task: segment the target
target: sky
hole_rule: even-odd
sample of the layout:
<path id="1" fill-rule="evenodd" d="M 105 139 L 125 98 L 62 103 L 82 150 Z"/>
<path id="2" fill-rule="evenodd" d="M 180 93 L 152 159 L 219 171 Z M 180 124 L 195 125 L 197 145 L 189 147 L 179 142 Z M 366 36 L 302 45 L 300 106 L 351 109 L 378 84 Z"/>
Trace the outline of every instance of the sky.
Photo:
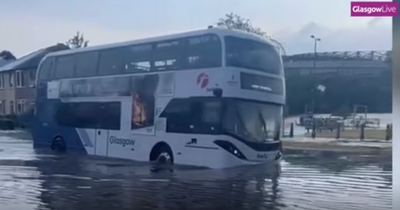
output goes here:
<path id="1" fill-rule="evenodd" d="M 392 33 L 391 18 L 350 17 L 350 0 L 303 0 L 299 1 L 289 0 L 149 0 L 98 0 L 94 1 L 76 0 L 37 0 L 33 1 L 21 0 L 0 0 L 0 50 L 9 50 L 18 57 L 22 56 L 38 49 L 59 43 L 63 43 L 73 36 L 77 31 L 81 31 L 92 46 L 97 45 L 137 39 L 141 38 L 205 28 L 216 23 L 219 19 L 232 12 L 251 20 L 253 25 L 262 29 L 275 39 L 282 43 L 287 53 L 292 54 L 304 53 L 313 51 L 313 41 L 309 35 L 314 35 L 322 40 L 318 46 L 318 51 L 352 51 L 375 50 L 390 50 L 392 45 Z"/>

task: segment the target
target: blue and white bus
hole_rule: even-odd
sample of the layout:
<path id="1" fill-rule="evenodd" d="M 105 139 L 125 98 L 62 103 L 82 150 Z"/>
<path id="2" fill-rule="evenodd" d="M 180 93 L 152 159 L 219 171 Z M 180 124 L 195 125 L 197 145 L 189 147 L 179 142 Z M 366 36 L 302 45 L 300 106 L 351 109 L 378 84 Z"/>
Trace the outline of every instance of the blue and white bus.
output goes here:
<path id="1" fill-rule="evenodd" d="M 280 131 L 285 101 L 285 84 L 283 66 L 279 51 L 270 41 L 256 35 L 231 30 L 211 28 L 196 31 L 107 45 L 50 53 L 42 60 L 37 73 L 37 97 L 33 135 L 35 148 L 47 147 L 60 152 L 78 151 L 91 155 L 145 161 L 166 160 L 176 164 L 222 168 L 279 161 L 282 155 L 281 150 Z"/>

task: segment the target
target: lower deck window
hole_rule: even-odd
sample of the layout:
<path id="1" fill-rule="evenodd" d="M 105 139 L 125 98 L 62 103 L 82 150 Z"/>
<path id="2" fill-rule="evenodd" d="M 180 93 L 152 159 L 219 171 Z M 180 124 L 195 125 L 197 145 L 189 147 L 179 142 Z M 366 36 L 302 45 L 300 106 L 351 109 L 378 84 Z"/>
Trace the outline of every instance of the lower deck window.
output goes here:
<path id="1" fill-rule="evenodd" d="M 121 125 L 120 121 L 121 117 L 121 102 L 70 102 L 68 103 L 61 103 L 57 105 L 55 116 L 56 121 L 59 126 L 82 128 L 104 129 L 109 130 L 120 130 Z"/>
<path id="2" fill-rule="evenodd" d="M 167 132 L 178 133 L 186 133 L 209 134 L 216 134 L 219 130 L 221 123 L 221 106 L 222 102 L 218 100 L 214 100 L 178 99 L 173 99 L 168 105 L 163 112 L 160 117 L 167 119 Z"/>
<path id="3" fill-rule="evenodd" d="M 279 137 L 280 125 L 283 116 L 282 105 L 258 102 L 239 99 L 223 99 L 197 98 L 193 99 L 172 99 L 163 112 L 160 117 L 167 119 L 167 132 L 176 133 L 209 134 L 215 134 L 228 133 L 242 138 L 247 141 L 258 142 L 262 142 L 274 140 Z"/>

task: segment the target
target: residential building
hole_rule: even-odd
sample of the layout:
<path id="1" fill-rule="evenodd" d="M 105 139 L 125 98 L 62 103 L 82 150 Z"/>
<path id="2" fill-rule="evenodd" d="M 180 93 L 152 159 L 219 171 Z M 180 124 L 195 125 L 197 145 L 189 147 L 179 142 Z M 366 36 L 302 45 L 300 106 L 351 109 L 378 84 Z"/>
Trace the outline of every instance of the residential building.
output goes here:
<path id="1" fill-rule="evenodd" d="M 37 67 L 44 56 L 49 53 L 52 52 L 69 49 L 66 45 L 58 44 L 53 46 L 38 50 L 0 67 L 0 115 L 19 115 L 24 113 L 33 107 L 35 100 L 35 84 Z"/>

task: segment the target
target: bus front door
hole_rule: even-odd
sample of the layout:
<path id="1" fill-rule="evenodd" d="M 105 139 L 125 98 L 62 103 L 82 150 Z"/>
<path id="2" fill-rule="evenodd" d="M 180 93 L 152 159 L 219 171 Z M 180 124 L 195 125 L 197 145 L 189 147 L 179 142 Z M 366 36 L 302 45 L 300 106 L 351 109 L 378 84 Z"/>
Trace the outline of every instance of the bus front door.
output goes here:
<path id="1" fill-rule="evenodd" d="M 96 131 L 96 141 L 95 154 L 99 156 L 107 156 L 108 150 L 108 140 L 109 132 L 108 130 L 98 129 Z"/>

